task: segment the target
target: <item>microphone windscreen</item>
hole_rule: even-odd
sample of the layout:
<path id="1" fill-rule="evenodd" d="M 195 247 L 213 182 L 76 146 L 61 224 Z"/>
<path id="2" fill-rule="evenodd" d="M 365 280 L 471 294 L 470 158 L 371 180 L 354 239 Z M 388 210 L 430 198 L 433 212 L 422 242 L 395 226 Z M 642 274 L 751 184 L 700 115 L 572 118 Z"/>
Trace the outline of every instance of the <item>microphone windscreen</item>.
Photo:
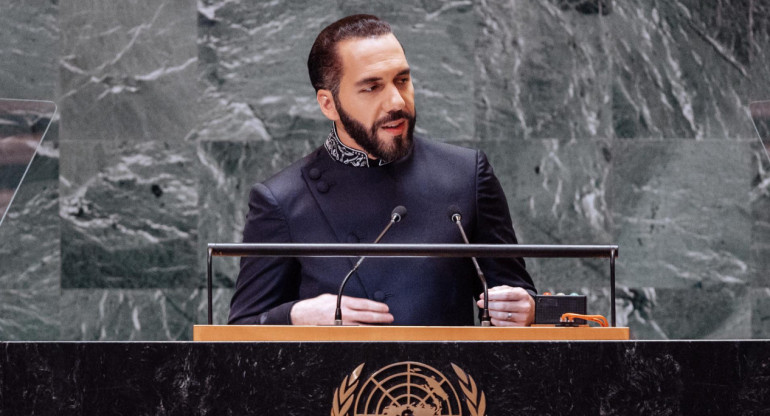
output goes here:
<path id="1" fill-rule="evenodd" d="M 391 217 L 396 223 L 405 217 L 407 213 L 407 211 L 405 207 L 401 205 L 400 205 L 396 207 L 395 207 L 392 212 Z"/>
<path id="2" fill-rule="evenodd" d="M 450 205 L 447 211 L 449 218 L 452 222 L 456 222 L 455 218 L 455 214 L 461 218 L 461 212 L 460 208 L 456 205 Z"/>

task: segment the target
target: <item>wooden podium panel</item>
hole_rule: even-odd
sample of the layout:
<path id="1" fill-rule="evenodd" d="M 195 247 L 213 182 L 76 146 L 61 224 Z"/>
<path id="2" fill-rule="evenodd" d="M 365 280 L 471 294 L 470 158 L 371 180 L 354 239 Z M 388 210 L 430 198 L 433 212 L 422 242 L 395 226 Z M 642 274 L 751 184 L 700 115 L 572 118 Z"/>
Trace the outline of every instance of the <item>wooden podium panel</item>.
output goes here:
<path id="1" fill-rule="evenodd" d="M 427 327 L 405 326 L 308 326 L 232 325 L 194 325 L 193 341 L 347 341 L 389 341 L 393 342 L 406 341 L 503 341 L 570 340 L 629 340 L 629 329 L 625 327 L 558 327 L 548 326 L 526 327 L 449 327 L 433 326 Z"/>

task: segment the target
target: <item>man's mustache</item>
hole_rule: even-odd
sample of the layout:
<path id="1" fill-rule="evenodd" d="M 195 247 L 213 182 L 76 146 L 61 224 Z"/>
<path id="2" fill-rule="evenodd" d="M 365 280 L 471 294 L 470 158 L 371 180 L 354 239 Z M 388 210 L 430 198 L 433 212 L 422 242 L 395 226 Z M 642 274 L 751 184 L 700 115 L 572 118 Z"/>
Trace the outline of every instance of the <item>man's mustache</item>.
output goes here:
<path id="1" fill-rule="evenodd" d="M 413 118 L 412 114 L 404 110 L 397 110 L 389 112 L 386 116 L 376 121 L 373 127 L 375 131 L 383 125 L 388 123 L 394 121 L 401 119 L 406 119 L 411 121 Z"/>

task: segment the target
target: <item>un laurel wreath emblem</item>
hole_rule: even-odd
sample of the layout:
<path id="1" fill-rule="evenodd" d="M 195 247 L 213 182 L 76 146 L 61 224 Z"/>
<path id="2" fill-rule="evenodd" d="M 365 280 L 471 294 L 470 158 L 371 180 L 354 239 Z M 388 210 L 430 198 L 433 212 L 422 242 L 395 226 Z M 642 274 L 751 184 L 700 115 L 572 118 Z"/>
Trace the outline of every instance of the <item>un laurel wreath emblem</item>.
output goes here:
<path id="1" fill-rule="evenodd" d="M 358 389 L 360 379 L 365 363 L 360 364 L 344 379 L 339 387 L 335 389 L 331 412 L 331 416 L 432 416 L 436 415 L 463 416 L 463 406 L 455 387 L 446 376 L 434 368 L 423 363 L 407 361 L 388 365 L 376 371 Z M 469 415 L 474 416 L 486 416 L 486 401 L 484 392 L 478 389 L 473 378 L 456 365 L 451 363 Z"/>

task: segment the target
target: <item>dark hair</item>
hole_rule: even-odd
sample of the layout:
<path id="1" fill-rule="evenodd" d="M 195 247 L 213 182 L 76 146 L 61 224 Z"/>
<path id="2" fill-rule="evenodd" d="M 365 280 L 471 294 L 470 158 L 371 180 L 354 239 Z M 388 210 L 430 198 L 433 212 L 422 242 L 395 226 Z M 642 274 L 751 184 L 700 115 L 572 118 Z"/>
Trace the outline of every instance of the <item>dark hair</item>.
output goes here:
<path id="1" fill-rule="evenodd" d="M 316 91 L 323 89 L 331 90 L 335 97 L 338 92 L 342 69 L 342 64 L 336 51 L 337 44 L 344 40 L 356 38 L 376 37 L 392 33 L 390 25 L 373 15 L 359 14 L 343 18 L 333 23 L 322 30 L 317 37 L 310 51 L 307 64 L 311 82 Z"/>

